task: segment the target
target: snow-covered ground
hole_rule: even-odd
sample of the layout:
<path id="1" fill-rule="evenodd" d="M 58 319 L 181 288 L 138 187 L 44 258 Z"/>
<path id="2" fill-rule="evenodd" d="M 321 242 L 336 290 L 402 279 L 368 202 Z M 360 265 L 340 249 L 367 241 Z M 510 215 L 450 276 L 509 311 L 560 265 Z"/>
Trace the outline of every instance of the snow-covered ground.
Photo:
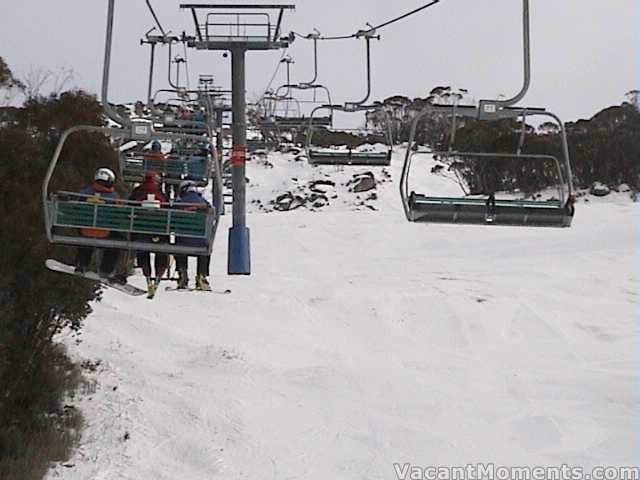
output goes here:
<path id="1" fill-rule="evenodd" d="M 80 339 L 64 338 L 74 356 L 100 363 L 88 377 L 94 384 L 75 402 L 85 414 L 86 426 L 80 448 L 69 464 L 55 466 L 48 478 L 84 479 L 279 479 L 397 479 L 393 463 L 427 466 L 494 462 L 499 465 L 554 466 L 637 465 L 639 458 L 638 323 L 637 252 L 638 207 L 623 193 L 579 203 L 573 228 L 564 230 L 415 225 L 405 221 L 397 191 L 402 152 L 398 151 L 388 172 L 393 180 L 377 184 L 376 199 L 351 192 L 345 185 L 360 168 L 311 167 L 284 153 L 253 161 L 248 168 L 253 274 L 249 277 L 226 277 L 226 216 L 213 259 L 215 289 L 232 288 L 232 295 L 166 292 L 161 289 L 153 302 L 108 290 L 87 321 Z M 332 179 L 328 206 L 269 213 L 269 202 L 285 191 L 305 191 L 310 181 Z"/>

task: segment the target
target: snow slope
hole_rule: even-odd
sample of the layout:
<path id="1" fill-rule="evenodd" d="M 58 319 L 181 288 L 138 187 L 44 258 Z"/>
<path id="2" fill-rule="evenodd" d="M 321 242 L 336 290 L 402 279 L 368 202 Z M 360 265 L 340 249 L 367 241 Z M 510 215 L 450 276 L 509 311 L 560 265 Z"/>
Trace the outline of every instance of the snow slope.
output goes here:
<path id="1" fill-rule="evenodd" d="M 404 219 L 397 191 L 401 155 L 398 151 L 389 171 L 394 181 L 378 184 L 378 199 L 366 201 L 379 211 L 361 207 L 362 199 L 342 185 L 359 169 L 311 168 L 281 153 L 249 166 L 249 198 L 265 205 L 283 191 L 328 176 L 337 183 L 331 205 L 312 212 L 303 207 L 293 212 L 266 213 L 254 203 L 248 220 L 252 233 L 252 277 L 226 277 L 226 216 L 214 257 L 214 287 L 233 289 L 232 295 L 160 292 L 153 302 L 106 290 L 79 339 L 62 338 L 76 357 L 100 362 L 85 393 L 74 400 L 87 419 L 81 448 L 68 464 L 53 467 L 49 479 L 335 479 L 394 479 L 394 462 L 425 466 L 494 462 L 501 465 L 638 465 L 638 406 L 637 242 L 638 208 L 621 194 L 579 204 L 573 229 L 564 230 L 412 225 Z"/>

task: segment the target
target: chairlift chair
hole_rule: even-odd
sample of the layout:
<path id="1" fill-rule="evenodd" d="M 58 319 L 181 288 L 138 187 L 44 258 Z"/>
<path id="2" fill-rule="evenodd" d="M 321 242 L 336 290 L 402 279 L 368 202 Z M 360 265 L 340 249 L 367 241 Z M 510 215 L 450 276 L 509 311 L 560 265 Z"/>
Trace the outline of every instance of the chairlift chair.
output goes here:
<path id="1" fill-rule="evenodd" d="M 571 169 L 566 131 L 563 123 L 556 115 L 541 108 L 527 108 L 513 106 L 526 95 L 530 82 L 529 0 L 523 0 L 524 40 L 524 86 L 516 96 L 507 100 L 481 100 L 478 106 L 440 105 L 427 105 L 413 120 L 399 188 L 406 217 L 410 222 L 541 227 L 570 227 L 574 214 L 574 201 Z M 516 153 L 461 152 L 455 149 L 456 121 L 457 117 L 475 118 L 481 121 L 495 121 L 505 119 L 522 119 L 522 129 Z M 462 196 L 440 196 L 415 192 L 408 184 L 414 156 L 423 153 L 430 154 L 449 164 L 455 171 L 461 186 L 470 178 L 479 178 L 478 185 L 473 191 L 464 191 Z M 500 170 L 507 161 L 520 165 L 532 163 L 554 171 L 558 193 L 550 198 L 539 201 L 517 191 L 516 199 L 502 191 L 504 180 Z M 534 116 L 546 116 L 559 125 L 562 157 L 558 158 L 552 155 L 536 155 L 523 153 L 527 118 Z M 430 113 L 438 113 L 452 116 L 449 151 L 416 152 L 416 131 L 420 120 Z"/>
<path id="2" fill-rule="evenodd" d="M 75 126 L 64 132 L 58 144 L 43 182 L 42 193 L 46 231 L 49 242 L 53 244 L 161 252 L 173 254 L 206 255 L 211 253 L 220 215 L 220 208 L 213 207 L 205 210 L 187 211 L 162 204 L 159 208 L 147 208 L 143 203 L 123 200 L 111 201 L 101 203 L 88 201 L 87 196 L 67 191 L 49 193 L 49 185 L 64 146 L 70 135 L 79 132 L 97 132 L 113 137 L 124 137 L 139 141 L 192 139 L 197 142 L 201 138 L 194 136 L 155 133 L 148 122 L 133 121 L 131 129 L 124 129 L 89 126 Z M 118 236 L 109 238 L 98 238 L 86 237 L 79 234 L 79 229 L 100 229 L 117 232 Z M 213 162 L 215 173 L 213 177 L 216 184 L 216 189 L 221 195 L 222 185 L 218 162 Z M 180 243 L 180 238 L 192 238 L 204 240 L 205 246 L 187 246 Z M 150 240 L 141 240 L 137 234 L 162 237 L 168 240 L 156 243 Z M 215 199 L 213 204 L 220 205 L 219 199 Z M 137 240 L 131 239 L 132 233 Z M 199 208 L 203 205 L 193 206 Z"/>
<path id="3" fill-rule="evenodd" d="M 378 103 L 370 105 L 366 104 L 371 94 L 371 47 L 370 43 L 372 39 L 381 39 L 373 29 L 359 31 L 354 38 L 364 39 L 366 47 L 366 71 L 367 89 L 365 97 L 359 101 L 346 103 L 342 105 L 331 104 L 321 105 L 313 109 L 309 118 L 307 132 L 306 151 L 308 162 L 313 165 L 371 166 L 390 166 L 393 150 L 393 143 L 390 131 L 390 124 L 387 113 L 383 106 Z M 345 151 L 314 148 L 313 143 L 313 134 L 316 127 L 316 113 L 322 110 L 329 110 L 332 116 L 334 111 L 341 111 L 347 113 L 353 113 L 373 110 L 382 112 L 385 117 L 385 136 L 388 149 L 384 152 L 370 152 L 349 150 Z"/>
<path id="4" fill-rule="evenodd" d="M 294 61 L 289 57 L 282 60 L 287 66 L 287 82 L 275 89 L 274 98 L 283 99 L 294 100 L 298 106 L 298 116 L 286 115 L 280 117 L 276 116 L 275 121 L 279 127 L 289 129 L 295 129 L 306 128 L 311 120 L 315 126 L 324 127 L 330 127 L 333 122 L 332 110 L 328 116 L 311 118 L 300 114 L 300 106 L 302 103 L 323 104 L 315 99 L 318 91 L 324 92 L 327 104 L 332 104 L 331 94 L 329 90 L 326 86 L 315 83 L 318 75 L 317 60 L 317 34 L 312 34 L 306 38 L 314 38 L 314 61 L 315 69 L 314 78 L 309 82 L 304 82 L 297 84 L 291 82 L 290 66 Z M 313 100 L 301 100 L 293 97 L 292 90 L 305 91 L 313 91 L 314 95 Z"/>

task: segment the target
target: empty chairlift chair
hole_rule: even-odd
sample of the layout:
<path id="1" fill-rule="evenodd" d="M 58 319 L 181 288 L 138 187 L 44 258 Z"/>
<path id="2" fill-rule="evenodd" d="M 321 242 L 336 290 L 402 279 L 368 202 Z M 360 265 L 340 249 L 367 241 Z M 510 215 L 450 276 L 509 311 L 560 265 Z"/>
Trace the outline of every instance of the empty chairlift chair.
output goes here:
<path id="1" fill-rule="evenodd" d="M 523 118 L 523 126 L 521 140 L 516 153 L 497 153 L 457 151 L 452 144 L 447 151 L 418 151 L 414 144 L 417 123 L 430 111 L 448 112 L 454 115 L 477 117 L 480 109 L 472 107 L 430 106 L 426 108 L 414 121 L 412 128 L 401 179 L 400 192 L 407 219 L 412 222 L 543 227 L 570 227 L 574 215 L 573 190 L 566 134 L 563 123 L 554 115 L 542 109 L 507 108 L 499 110 L 498 118 Z M 552 155 L 523 153 L 526 118 L 534 115 L 544 115 L 553 118 L 560 128 L 562 159 Z M 408 186 L 415 156 L 430 156 L 439 162 L 434 168 L 440 171 L 434 175 L 447 175 L 460 186 L 461 196 L 443 195 L 417 192 Z M 455 135 L 455 122 L 452 122 L 452 139 Z M 422 172 L 428 170 L 423 167 L 418 170 Z"/>
<path id="2" fill-rule="evenodd" d="M 571 167 L 565 127 L 558 117 L 542 108 L 527 108 L 514 106 L 527 94 L 531 78 L 529 0 L 523 0 L 524 84 L 519 93 L 512 98 L 504 100 L 481 100 L 478 106 L 428 105 L 415 117 L 412 126 L 400 184 L 400 193 L 406 217 L 411 222 L 542 227 L 570 227 L 574 214 L 574 203 Z M 498 153 L 458 151 L 455 147 L 457 117 L 474 118 L 479 121 L 522 120 L 522 128 L 517 150 L 513 153 Z M 429 155 L 441 162 L 432 169 L 432 174 L 443 176 L 443 170 L 459 185 L 462 194 L 457 196 L 428 192 L 422 194 L 409 185 L 414 156 Z M 560 146 L 560 157 L 548 154 L 535 154 L 523 153 L 528 118 L 533 116 L 544 116 L 552 119 L 559 126 Z M 441 152 L 434 151 L 418 152 L 415 140 L 418 123 L 429 113 L 451 116 L 451 132 L 449 150 Z M 432 176 L 430 184 L 434 186 L 436 178 Z M 425 172 L 424 167 L 417 171 Z"/>
<path id="3" fill-rule="evenodd" d="M 355 102 L 348 102 L 343 105 L 335 105 L 329 104 L 316 107 L 311 113 L 308 124 L 306 150 L 308 162 L 313 165 L 371 166 L 390 166 L 393 150 L 393 145 L 388 114 L 381 104 L 365 105 L 371 94 L 371 50 L 370 43 L 372 39 L 379 39 L 374 30 L 359 31 L 354 37 L 364 39 L 366 44 L 367 91 L 365 96 L 362 100 Z M 346 113 L 367 112 L 375 111 L 381 113 L 384 117 L 385 130 L 384 134 L 386 145 L 385 151 L 361 151 L 352 149 L 342 150 L 320 148 L 313 145 L 313 137 L 314 131 L 318 125 L 315 120 L 317 112 L 322 110 L 341 111 Z"/>

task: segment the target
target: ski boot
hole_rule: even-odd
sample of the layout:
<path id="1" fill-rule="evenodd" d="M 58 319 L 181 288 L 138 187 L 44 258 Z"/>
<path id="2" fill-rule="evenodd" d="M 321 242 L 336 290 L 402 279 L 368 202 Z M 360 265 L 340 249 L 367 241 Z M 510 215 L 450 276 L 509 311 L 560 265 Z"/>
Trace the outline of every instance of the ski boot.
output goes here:
<path id="1" fill-rule="evenodd" d="M 178 273 L 178 277 L 177 288 L 178 290 L 187 289 L 188 287 L 188 275 L 186 270 L 179 270 Z"/>
<path id="2" fill-rule="evenodd" d="M 204 275 L 197 275 L 196 280 L 196 289 L 198 290 L 207 291 L 211 291 L 211 288 L 209 283 L 207 279 Z"/>
<path id="3" fill-rule="evenodd" d="M 151 278 L 147 278 L 147 298 L 149 299 L 153 299 L 156 293 L 158 284 L 157 283 L 155 279 Z"/>

